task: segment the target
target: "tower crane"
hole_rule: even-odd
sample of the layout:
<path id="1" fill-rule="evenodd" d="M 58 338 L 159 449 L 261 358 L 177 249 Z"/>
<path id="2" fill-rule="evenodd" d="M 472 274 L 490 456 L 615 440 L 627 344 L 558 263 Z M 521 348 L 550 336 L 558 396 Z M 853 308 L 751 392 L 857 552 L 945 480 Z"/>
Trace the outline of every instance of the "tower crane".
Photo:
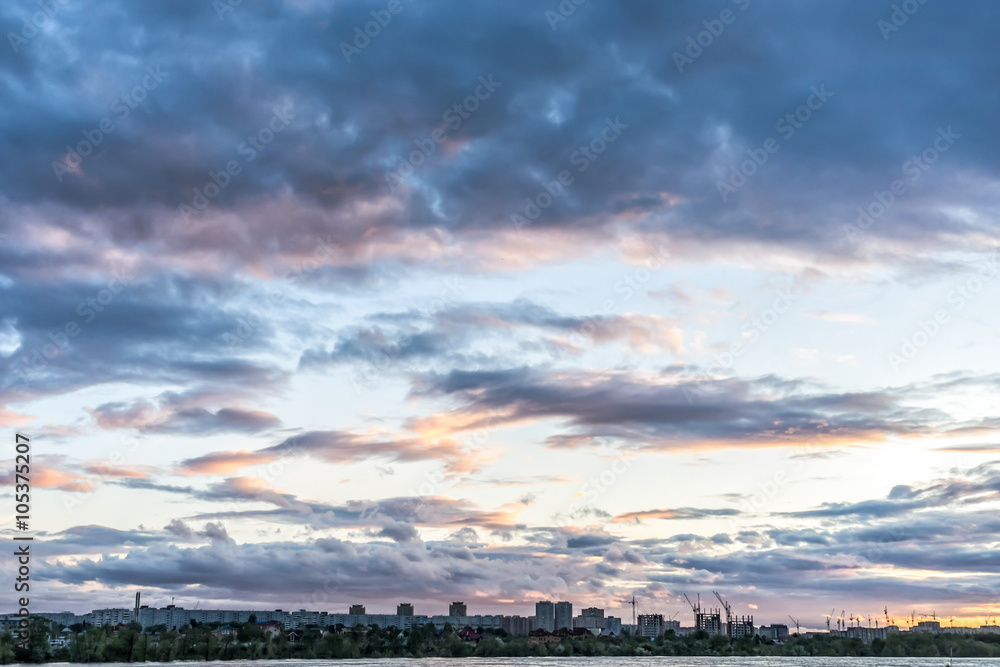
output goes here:
<path id="1" fill-rule="evenodd" d="M 634 629 L 636 626 L 636 606 L 637 602 L 633 594 L 631 600 L 627 599 L 619 599 L 618 602 L 632 605 L 632 625 Z"/>
<path id="2" fill-rule="evenodd" d="M 794 618 L 789 615 L 790 620 L 795 624 L 796 630 L 796 634 L 800 634 L 800 624 L 798 620 Z"/>
<path id="3" fill-rule="evenodd" d="M 835 607 L 828 616 L 827 614 L 826 617 L 826 624 L 828 632 L 829 634 L 830 630 L 830 626 L 831 618 L 835 618 Z"/>
<path id="4" fill-rule="evenodd" d="M 731 607 L 729 603 L 717 592 L 713 590 L 713 593 L 720 602 L 725 610 L 726 616 L 726 634 L 731 636 L 731 630 L 732 626 L 731 621 Z"/>

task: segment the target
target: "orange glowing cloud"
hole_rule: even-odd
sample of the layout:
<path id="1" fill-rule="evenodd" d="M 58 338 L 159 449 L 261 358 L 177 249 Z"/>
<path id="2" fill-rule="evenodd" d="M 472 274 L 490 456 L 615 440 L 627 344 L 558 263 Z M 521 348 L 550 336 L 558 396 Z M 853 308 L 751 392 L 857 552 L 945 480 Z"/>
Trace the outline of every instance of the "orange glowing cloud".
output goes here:
<path id="1" fill-rule="evenodd" d="M 97 485 L 80 475 L 41 464 L 33 464 L 32 469 L 31 481 L 34 486 L 45 488 L 54 488 L 65 491 L 76 492 L 89 492 L 95 489 Z"/>
<path id="2" fill-rule="evenodd" d="M 188 460 L 179 466 L 177 472 L 186 475 L 217 474 L 231 474 L 249 466 L 269 463 L 279 458 L 274 454 L 241 450 L 239 451 L 224 451 L 216 452 L 200 457 Z"/>
<path id="3" fill-rule="evenodd" d="M 36 416 L 20 413 L 0 407 L 0 426 L 8 427 L 11 426 L 17 426 L 27 424 L 34 420 Z"/>

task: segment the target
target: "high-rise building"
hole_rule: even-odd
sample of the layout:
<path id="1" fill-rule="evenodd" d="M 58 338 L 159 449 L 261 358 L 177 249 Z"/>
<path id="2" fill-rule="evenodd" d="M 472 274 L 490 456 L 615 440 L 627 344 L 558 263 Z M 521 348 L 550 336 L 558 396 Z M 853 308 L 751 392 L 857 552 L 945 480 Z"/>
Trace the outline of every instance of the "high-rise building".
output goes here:
<path id="1" fill-rule="evenodd" d="M 397 605 L 396 616 L 414 616 L 414 607 L 412 603 L 401 603 Z"/>
<path id="2" fill-rule="evenodd" d="M 452 602 L 449 606 L 449 610 L 448 615 L 450 616 L 463 617 L 468 616 L 467 609 L 467 605 L 463 602 L 459 601 L 457 602 Z"/>
<path id="3" fill-rule="evenodd" d="M 728 623 L 728 637 L 736 639 L 743 637 L 753 637 L 756 633 L 753 616 L 733 616 Z"/>
<path id="4" fill-rule="evenodd" d="M 637 632 L 638 636 L 652 638 L 656 637 L 663 633 L 664 618 L 662 614 L 639 614 L 637 620 L 638 630 Z"/>
<path id="5" fill-rule="evenodd" d="M 350 605 L 348 613 L 351 615 L 366 615 L 366 609 L 364 605 Z"/>
<path id="6" fill-rule="evenodd" d="M 532 628 L 531 623 L 532 617 L 522 617 L 517 614 L 512 616 L 505 616 L 501 617 L 501 629 L 502 629 L 513 635 L 527 635 Z"/>
<path id="7" fill-rule="evenodd" d="M 560 601 L 555 604 L 555 612 L 554 625 L 556 630 L 566 628 L 573 629 L 573 606 L 571 602 L 565 601 Z"/>
<path id="8" fill-rule="evenodd" d="M 715 609 L 696 613 L 695 618 L 695 629 L 704 631 L 711 635 L 722 634 L 726 634 L 726 630 L 721 619 L 721 613 L 719 609 Z"/>
<path id="9" fill-rule="evenodd" d="M 585 618 L 589 618 L 604 619 L 604 609 L 600 608 L 590 607 L 592 608 L 586 608 L 581 611 L 581 616 Z"/>
<path id="10" fill-rule="evenodd" d="M 543 629 L 549 632 L 555 631 L 555 611 L 553 603 L 550 600 L 536 602 L 535 611 L 535 629 Z"/>

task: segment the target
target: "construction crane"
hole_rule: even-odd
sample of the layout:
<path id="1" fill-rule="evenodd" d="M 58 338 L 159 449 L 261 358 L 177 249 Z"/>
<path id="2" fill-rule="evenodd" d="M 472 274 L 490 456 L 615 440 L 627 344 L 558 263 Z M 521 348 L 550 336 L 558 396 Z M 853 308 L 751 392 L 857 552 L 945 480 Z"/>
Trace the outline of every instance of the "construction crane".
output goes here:
<path id="1" fill-rule="evenodd" d="M 842 610 L 839 618 L 839 622 L 840 628 L 842 631 L 846 631 L 847 627 L 846 628 L 845 614 L 845 610 Z"/>
<path id="2" fill-rule="evenodd" d="M 634 629 L 636 626 L 636 606 L 637 602 L 633 594 L 631 600 L 627 599 L 619 599 L 618 602 L 632 605 L 632 625 Z"/>
<path id="3" fill-rule="evenodd" d="M 789 615 L 790 620 L 795 624 L 796 630 L 796 634 L 800 634 L 800 624 L 798 620 L 794 618 Z"/>
<path id="4" fill-rule="evenodd" d="M 725 627 L 727 635 L 730 635 L 732 626 L 731 621 L 731 607 L 727 601 L 717 592 L 713 590 L 713 593 L 720 602 L 725 610 L 726 616 L 726 625 Z"/>
<path id="5" fill-rule="evenodd" d="M 683 595 L 688 604 L 692 609 L 693 613 L 697 615 L 697 614 L 701 613 L 700 602 L 700 596 L 697 604 L 691 601 L 685 592 Z"/>
<path id="6" fill-rule="evenodd" d="M 830 630 L 830 624 L 831 618 L 835 618 L 835 607 L 828 616 L 827 614 L 826 617 L 826 624 L 828 632 L 829 634 Z"/>
<path id="7" fill-rule="evenodd" d="M 887 627 L 891 625 L 890 618 L 888 614 L 887 606 L 884 606 L 884 611 L 885 623 L 886 627 Z"/>
<path id="8" fill-rule="evenodd" d="M 669 621 L 674 621 L 676 617 L 680 614 L 679 610 L 678 612 L 676 612 L 670 617 Z"/>

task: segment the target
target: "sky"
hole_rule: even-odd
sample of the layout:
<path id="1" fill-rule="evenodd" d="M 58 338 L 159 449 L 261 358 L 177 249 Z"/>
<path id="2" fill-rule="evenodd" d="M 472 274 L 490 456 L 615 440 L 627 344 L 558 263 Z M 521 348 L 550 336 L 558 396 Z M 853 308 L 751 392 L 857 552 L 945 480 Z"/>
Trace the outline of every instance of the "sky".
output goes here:
<path id="1" fill-rule="evenodd" d="M 54 611 L 130 606 L 137 589 L 152 606 L 345 610 L 357 602 L 384 614 L 406 600 L 428 615 L 464 599 L 471 613 L 530 614 L 538 599 L 567 600 L 628 618 L 633 594 L 641 611 L 692 620 L 682 595 L 724 594 L 739 614 L 822 629 L 830 612 L 884 620 L 924 615 L 976 626 L 1000 611 L 1000 313 L 1000 143 L 997 131 L 1000 9 L 993 2 L 707 0 L 702 2 L 323 0 L 180 0 L 158 3 L 14 0 L 0 12 L 0 414 L 7 499 L 0 510 L 3 535 L 14 536 L 14 434 L 31 438 L 32 609 Z M 6 556 L 2 587 L 11 587 L 12 556 Z"/>

